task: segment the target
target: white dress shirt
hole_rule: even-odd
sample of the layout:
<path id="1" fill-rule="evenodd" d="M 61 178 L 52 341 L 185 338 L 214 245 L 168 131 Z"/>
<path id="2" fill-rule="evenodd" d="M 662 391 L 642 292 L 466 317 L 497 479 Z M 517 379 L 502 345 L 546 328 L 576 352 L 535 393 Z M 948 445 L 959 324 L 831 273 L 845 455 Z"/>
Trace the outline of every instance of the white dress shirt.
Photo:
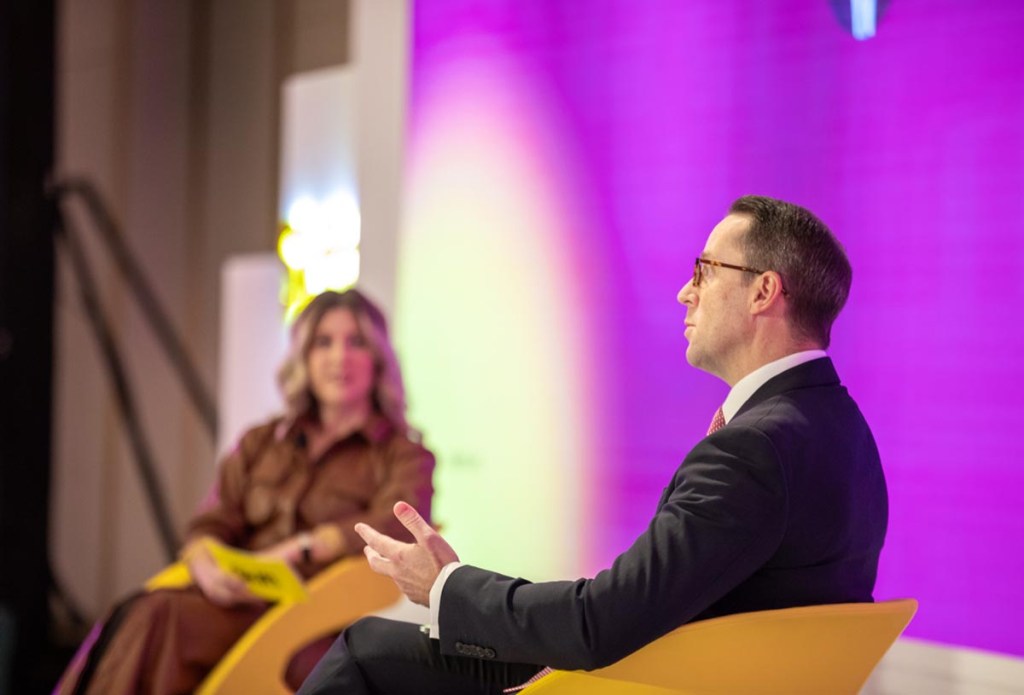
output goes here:
<path id="1" fill-rule="evenodd" d="M 827 357 L 825 351 L 818 349 L 814 349 L 791 354 L 762 366 L 745 376 L 732 387 L 722 407 L 724 417 L 726 424 L 732 419 L 743 405 L 757 390 L 771 379 L 780 374 L 799 365 L 812 360 Z"/>

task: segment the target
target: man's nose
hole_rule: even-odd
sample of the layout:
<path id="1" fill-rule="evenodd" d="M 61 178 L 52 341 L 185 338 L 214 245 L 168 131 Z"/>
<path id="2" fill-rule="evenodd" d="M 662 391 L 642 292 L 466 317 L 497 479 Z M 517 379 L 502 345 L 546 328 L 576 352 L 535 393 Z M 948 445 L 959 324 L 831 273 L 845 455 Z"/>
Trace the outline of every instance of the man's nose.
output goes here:
<path id="1" fill-rule="evenodd" d="M 692 277 L 680 290 L 677 295 L 677 300 L 680 304 L 689 305 L 694 303 L 695 294 Z"/>

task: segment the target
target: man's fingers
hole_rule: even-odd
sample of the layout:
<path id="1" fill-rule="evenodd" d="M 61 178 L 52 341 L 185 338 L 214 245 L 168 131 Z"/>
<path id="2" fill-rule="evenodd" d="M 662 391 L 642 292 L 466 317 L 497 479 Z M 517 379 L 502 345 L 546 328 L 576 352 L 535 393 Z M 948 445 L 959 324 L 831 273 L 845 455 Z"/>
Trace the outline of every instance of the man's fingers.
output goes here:
<path id="1" fill-rule="evenodd" d="M 372 570 L 379 574 L 391 577 L 393 576 L 393 567 L 390 562 L 367 544 L 363 550 L 365 556 Z"/>
<path id="2" fill-rule="evenodd" d="M 359 523 L 354 526 L 356 531 L 368 546 L 372 548 L 385 558 L 389 558 L 395 555 L 401 548 L 405 544 L 381 533 L 364 523 Z"/>
<path id="3" fill-rule="evenodd" d="M 365 556 L 371 562 L 371 566 L 374 562 L 380 563 L 385 563 L 389 561 L 370 546 L 366 545 L 363 550 Z"/>
<path id="4" fill-rule="evenodd" d="M 371 527 L 363 523 L 356 523 L 354 529 L 361 538 L 368 544 L 375 535 L 381 535 Z"/>
<path id="5" fill-rule="evenodd" d="M 441 568 L 450 562 L 458 561 L 458 556 L 445 539 L 430 526 L 412 506 L 405 502 L 397 502 L 394 508 L 395 515 L 412 534 L 418 546 L 424 549 Z"/>
<path id="6" fill-rule="evenodd" d="M 393 508 L 395 515 L 400 521 L 411 533 L 416 541 L 422 544 L 428 537 L 434 533 L 433 529 L 412 506 L 403 501 L 398 501 Z"/>

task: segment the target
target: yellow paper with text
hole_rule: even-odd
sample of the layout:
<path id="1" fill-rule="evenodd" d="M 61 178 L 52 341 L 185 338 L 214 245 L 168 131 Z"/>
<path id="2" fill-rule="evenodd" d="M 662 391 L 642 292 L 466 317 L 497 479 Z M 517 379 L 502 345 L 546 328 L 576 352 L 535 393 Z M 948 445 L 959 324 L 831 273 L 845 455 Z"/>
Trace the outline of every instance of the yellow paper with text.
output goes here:
<path id="1" fill-rule="evenodd" d="M 204 543 L 219 567 L 225 571 L 241 578 L 252 593 L 271 602 L 292 602 L 308 600 L 308 593 L 304 584 L 287 563 L 279 559 L 270 559 L 258 557 L 250 553 L 229 547 L 211 539 L 206 539 Z"/>

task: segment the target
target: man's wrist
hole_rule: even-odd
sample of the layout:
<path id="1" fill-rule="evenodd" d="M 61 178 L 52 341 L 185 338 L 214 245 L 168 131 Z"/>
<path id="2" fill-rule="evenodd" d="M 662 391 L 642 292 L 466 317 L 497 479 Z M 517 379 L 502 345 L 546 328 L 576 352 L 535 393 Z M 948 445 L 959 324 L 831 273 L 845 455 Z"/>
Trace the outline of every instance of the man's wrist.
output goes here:
<path id="1" fill-rule="evenodd" d="M 431 638 L 440 639 L 440 630 L 439 626 L 440 614 L 440 605 L 444 587 L 451 574 L 464 564 L 460 562 L 451 562 L 443 567 L 434 582 L 429 593 L 428 607 L 430 611 L 430 617 L 429 634 Z"/>

